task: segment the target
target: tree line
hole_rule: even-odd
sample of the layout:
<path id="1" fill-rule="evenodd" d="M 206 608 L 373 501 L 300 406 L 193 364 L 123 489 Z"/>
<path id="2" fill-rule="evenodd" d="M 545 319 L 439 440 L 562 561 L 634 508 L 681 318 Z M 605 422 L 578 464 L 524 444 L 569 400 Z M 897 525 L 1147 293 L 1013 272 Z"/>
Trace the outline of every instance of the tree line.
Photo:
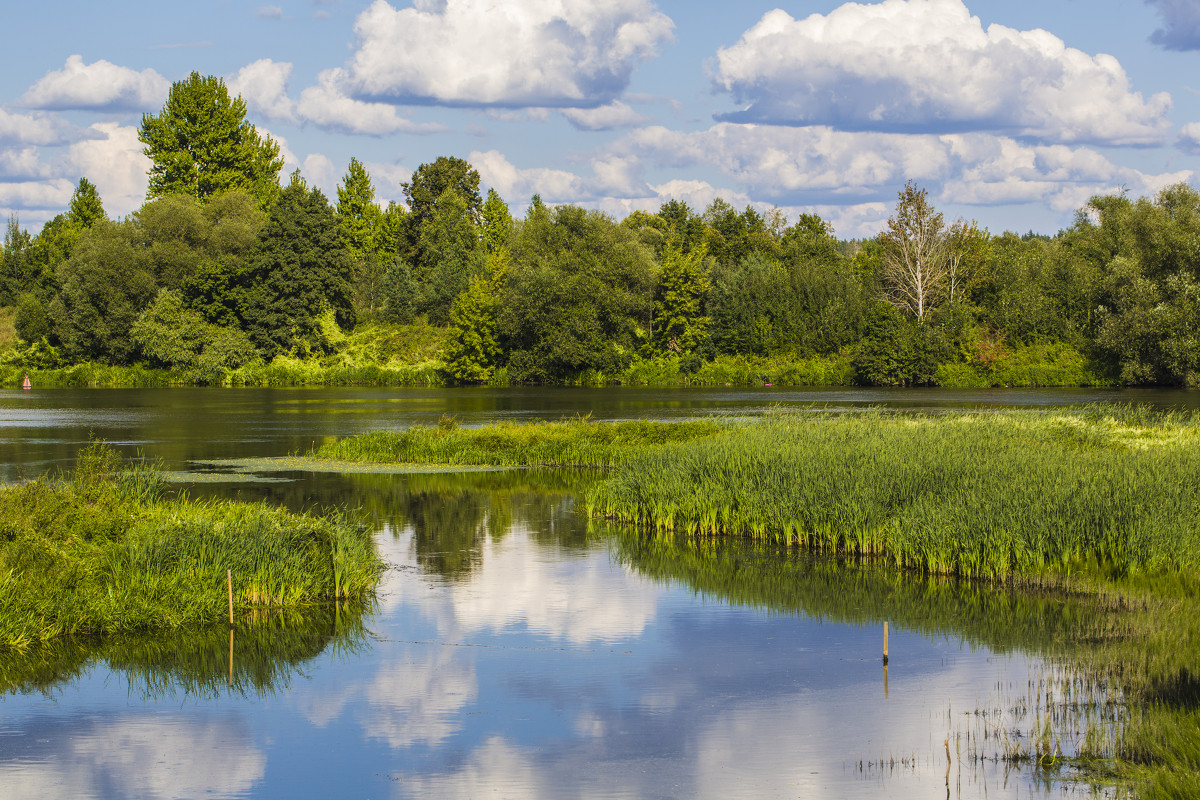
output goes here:
<path id="1" fill-rule="evenodd" d="M 443 157 L 419 166 L 403 186 L 404 203 L 378 204 L 370 174 L 352 158 L 333 202 L 295 173 L 283 182 L 278 145 L 245 121 L 245 104 L 218 79 L 194 74 L 173 86 L 161 113 L 144 115 L 139 134 L 151 163 L 147 203 L 123 220 L 108 219 L 95 185 L 82 177 L 67 209 L 32 236 L 10 217 L 0 256 L 0 306 L 13 306 L 21 345 L 5 358 L 35 368 L 89 361 L 189 369 L 203 382 L 258 359 L 318 357 L 337 349 L 340 333 L 362 323 L 409 324 L 418 318 L 451 331 L 445 370 L 456 381 L 564 382 L 588 372 L 615 377 L 635 363 L 669 359 L 685 376 L 724 356 L 839 359 L 851 365 L 855 381 L 873 385 L 935 385 L 968 373 L 977 377 L 1020 352 L 1044 359 L 1073 354 L 1111 382 L 1200 386 L 1200 194 L 1184 183 L 1139 200 L 1122 194 L 1095 197 L 1055 236 L 989 233 L 968 220 L 947 221 L 913 182 L 902 189 L 885 232 L 868 240 L 839 240 L 827 221 L 808 213 L 791 222 L 777 210 L 737 209 L 719 198 L 700 211 L 676 200 L 618 219 L 573 205 L 548 206 L 536 194 L 519 220 L 495 191 L 481 192 L 479 173 L 461 158 Z"/>

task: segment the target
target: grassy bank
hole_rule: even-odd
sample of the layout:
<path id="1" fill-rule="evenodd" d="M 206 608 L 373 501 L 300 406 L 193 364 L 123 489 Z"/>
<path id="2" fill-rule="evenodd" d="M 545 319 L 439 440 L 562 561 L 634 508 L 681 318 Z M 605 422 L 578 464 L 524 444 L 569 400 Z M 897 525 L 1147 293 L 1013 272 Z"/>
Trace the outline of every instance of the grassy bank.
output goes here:
<path id="1" fill-rule="evenodd" d="M 308 455 L 317 458 L 356 462 L 452 464 L 463 465 L 563 466 L 609 466 L 668 445 L 711 437 L 722 429 L 717 423 L 704 421 L 664 423 L 641 421 L 598 423 L 585 419 L 555 422 L 499 423 L 476 428 L 460 428 L 452 418 L 444 418 L 438 426 L 410 428 L 402 431 L 380 431 L 325 443 Z"/>
<path id="2" fill-rule="evenodd" d="M 719 436 L 638 455 L 588 494 L 591 514 L 664 532 L 736 535 L 797 544 L 814 550 L 885 559 L 899 566 L 930 572 L 1001 578 L 1010 575 L 1097 569 L 1113 574 L 1143 571 L 1200 570 L 1200 425 L 1194 416 L 1157 416 L 1141 410 L 1096 408 L 1047 416 L 1036 412 L 912 416 L 877 411 L 842 415 L 784 414 L 756 424 L 731 428 Z"/>
<path id="3" fill-rule="evenodd" d="M 226 570 L 232 570 L 235 607 L 240 615 L 250 608 L 294 608 L 333 599 L 364 600 L 374 586 L 379 564 L 367 534 L 347 520 L 290 513 L 263 505 L 215 501 L 200 502 L 160 496 L 163 480 L 156 470 L 144 466 L 120 471 L 116 453 L 99 443 L 83 450 L 75 475 L 68 481 L 43 479 L 0 489 L 0 609 L 0 647 L 20 648 L 56 637 L 188 628 L 227 620 Z"/>

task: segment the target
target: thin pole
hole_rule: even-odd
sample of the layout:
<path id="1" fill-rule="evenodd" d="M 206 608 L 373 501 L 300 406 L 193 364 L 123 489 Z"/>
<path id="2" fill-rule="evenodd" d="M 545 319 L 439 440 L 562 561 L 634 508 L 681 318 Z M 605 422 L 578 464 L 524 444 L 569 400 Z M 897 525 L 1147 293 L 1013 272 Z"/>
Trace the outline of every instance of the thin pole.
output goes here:
<path id="1" fill-rule="evenodd" d="M 233 601 L 231 570 L 227 570 L 228 603 L 229 613 L 229 620 L 231 627 L 234 624 Z"/>
<path id="2" fill-rule="evenodd" d="M 887 665 L 889 660 L 889 623 L 885 620 L 883 630 L 883 654 L 882 658 L 884 665 Z"/>
<path id="3" fill-rule="evenodd" d="M 232 687 L 233 669 L 234 632 L 234 630 L 231 626 L 230 633 L 229 646 L 229 668 L 228 685 Z"/>

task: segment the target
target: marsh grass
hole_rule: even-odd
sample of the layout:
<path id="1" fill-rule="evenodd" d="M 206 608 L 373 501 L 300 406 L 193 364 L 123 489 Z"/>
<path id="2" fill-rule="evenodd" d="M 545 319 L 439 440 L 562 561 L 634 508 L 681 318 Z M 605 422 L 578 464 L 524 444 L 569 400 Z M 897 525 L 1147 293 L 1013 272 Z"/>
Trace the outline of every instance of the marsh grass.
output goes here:
<path id="1" fill-rule="evenodd" d="M 845 415 L 781 413 L 756 424 L 726 426 L 721 434 L 640 454 L 620 466 L 611 478 L 588 492 L 590 514 L 663 532 L 743 536 L 798 545 L 812 550 L 880 560 L 921 571 L 996 579 L 1013 575 L 1097 570 L 1114 576 L 1139 571 L 1200 570 L 1200 428 L 1194 416 L 1156 416 L 1142 409 L 1089 409 L 1051 414 L 1024 412 L 922 416 L 894 414 L 879 410 Z"/>
<path id="2" fill-rule="evenodd" d="M 453 418 L 444 417 L 438 425 L 413 427 L 402 431 L 379 431 L 326 443 L 310 452 L 311 457 L 349 462 L 410 463 L 512 466 L 573 466 L 602 467 L 618 463 L 665 446 L 708 438 L 720 432 L 722 426 L 709 421 L 667 422 L 630 421 L 610 423 L 597 423 L 585 418 L 555 422 L 498 423 L 476 428 L 461 428 Z"/>
<path id="3" fill-rule="evenodd" d="M 368 534 L 345 516 L 295 514 L 263 505 L 162 496 L 163 481 L 151 464 L 124 470 L 110 447 L 95 442 L 81 452 L 76 470 L 67 480 L 42 479 L 0 489 L 0 609 L 0 647 L 20 648 L 60 637 L 192 628 L 221 621 L 227 615 L 226 570 L 233 571 L 235 604 L 243 615 L 249 607 L 302 607 L 334 599 L 365 601 L 376 582 L 379 563 Z"/>

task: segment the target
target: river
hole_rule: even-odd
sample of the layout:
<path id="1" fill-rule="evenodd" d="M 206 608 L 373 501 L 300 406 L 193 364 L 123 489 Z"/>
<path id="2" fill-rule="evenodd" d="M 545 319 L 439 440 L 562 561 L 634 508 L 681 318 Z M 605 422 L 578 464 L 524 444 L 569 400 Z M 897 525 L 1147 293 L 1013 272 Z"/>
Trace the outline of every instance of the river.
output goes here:
<path id="1" fill-rule="evenodd" d="M 525 473 L 336 474 L 262 471 L 238 475 L 201 462 L 302 452 L 327 437 L 434 422 L 447 413 L 465 424 L 592 414 L 594 419 L 753 416 L 780 405 L 837 409 L 882 405 L 929 411 L 1132 401 L 1195 409 L 1198 393 L 1063 390 L 999 392 L 590 389 L 33 390 L 0 392 L 0 479 L 9 481 L 67 468 L 90 436 L 106 439 L 128 455 L 158 459 L 194 495 L 239 496 L 301 508 L 349 506 L 366 508 L 387 566 L 373 612 L 354 626 L 337 617 L 253 634 L 197 633 L 177 642 L 138 643 L 69 647 L 46 655 L 37 681 L 16 682 L 0 695 L 0 796 L 24 797 L 715 797 L 1026 797 L 1087 791 L 1002 758 L 1032 741 L 1043 688 L 1062 678 L 1046 647 L 1064 614 L 1060 601 L 1015 602 L 1009 621 L 979 620 L 996 597 L 918 578 L 885 581 L 839 565 L 734 545 L 702 551 L 645 544 L 620 532 L 589 528 L 570 491 L 589 476 Z M 881 662 L 883 622 L 890 621 L 890 664 Z"/>

